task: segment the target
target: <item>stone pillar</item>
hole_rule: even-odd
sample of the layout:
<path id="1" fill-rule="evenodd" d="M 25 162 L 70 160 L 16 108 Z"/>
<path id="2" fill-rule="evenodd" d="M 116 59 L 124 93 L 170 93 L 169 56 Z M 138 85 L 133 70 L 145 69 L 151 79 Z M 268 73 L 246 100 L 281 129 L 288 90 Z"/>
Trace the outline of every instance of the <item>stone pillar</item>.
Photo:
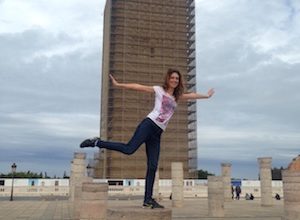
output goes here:
<path id="1" fill-rule="evenodd" d="M 172 207 L 182 207 L 183 205 L 183 166 L 182 162 L 172 162 L 171 167 L 172 185 Z"/>
<path id="2" fill-rule="evenodd" d="M 81 190 L 82 190 L 81 196 L 79 200 L 77 202 L 78 204 L 73 208 L 76 208 L 74 215 L 75 219 L 86 220 L 106 220 L 107 207 L 108 191 L 108 187 L 107 183 L 101 183 L 83 182 Z"/>
<path id="3" fill-rule="evenodd" d="M 208 176 L 208 215 L 211 217 L 224 217 L 224 197 L 223 182 L 223 178 L 219 176 Z"/>
<path id="4" fill-rule="evenodd" d="M 155 180 L 153 190 L 153 198 L 157 200 L 157 201 L 161 200 L 159 192 L 159 170 L 157 169 L 155 177 Z"/>
<path id="5" fill-rule="evenodd" d="M 223 163 L 221 164 L 222 170 L 223 185 L 224 193 L 224 201 L 232 201 L 232 197 L 231 182 L 231 163 Z"/>
<path id="6" fill-rule="evenodd" d="M 85 161 L 86 157 L 86 153 L 81 153 L 75 152 L 74 154 L 74 158 L 72 161 L 71 166 L 70 185 L 70 201 L 74 201 L 76 197 L 80 197 L 82 183 L 85 177 L 86 167 Z"/>
<path id="7" fill-rule="evenodd" d="M 300 171 L 292 170 L 283 170 L 282 173 L 283 183 L 283 187 L 284 207 L 284 220 L 293 220 L 300 219 Z"/>
<path id="8" fill-rule="evenodd" d="M 261 198 L 261 206 L 271 206 L 273 205 L 272 190 L 272 183 L 271 170 L 272 158 L 270 157 L 266 157 L 262 158 L 258 158 L 258 161 L 260 169 L 260 178 Z"/>

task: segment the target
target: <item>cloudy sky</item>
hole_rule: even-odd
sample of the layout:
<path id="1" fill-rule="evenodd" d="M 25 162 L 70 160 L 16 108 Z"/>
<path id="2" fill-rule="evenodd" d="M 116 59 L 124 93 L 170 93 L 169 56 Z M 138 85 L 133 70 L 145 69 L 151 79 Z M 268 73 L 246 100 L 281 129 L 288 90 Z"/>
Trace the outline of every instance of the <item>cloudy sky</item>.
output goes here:
<path id="1" fill-rule="evenodd" d="M 232 162 L 232 176 L 257 179 L 257 157 L 273 157 L 273 166 L 286 167 L 291 160 L 299 154 L 300 132 L 300 94 L 296 89 L 300 82 L 300 2 L 296 0 L 196 0 L 197 58 L 197 80 L 199 92 L 206 92 L 208 88 L 215 87 L 216 93 L 212 100 L 198 102 L 198 117 L 199 167 L 220 175 L 220 162 Z M 50 175 L 62 176 L 64 171 L 69 172 L 71 159 L 81 140 L 86 137 L 95 136 L 99 133 L 99 120 L 102 36 L 104 0 L 67 0 L 63 1 L 55 0 L 0 0 L 0 173 L 9 173 L 12 162 L 17 163 L 19 171 L 46 172 Z M 92 155 L 95 150 L 89 149 L 87 154 Z"/>

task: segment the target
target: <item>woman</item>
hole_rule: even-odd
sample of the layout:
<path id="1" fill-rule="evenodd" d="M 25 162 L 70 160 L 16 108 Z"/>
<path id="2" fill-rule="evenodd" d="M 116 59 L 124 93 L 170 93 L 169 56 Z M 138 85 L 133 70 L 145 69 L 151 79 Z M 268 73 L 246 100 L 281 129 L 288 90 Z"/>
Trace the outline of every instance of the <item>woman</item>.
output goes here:
<path id="1" fill-rule="evenodd" d="M 114 77 L 110 75 L 113 86 L 126 89 L 136 90 L 142 92 L 155 93 L 155 104 L 154 108 L 142 122 L 138 126 L 132 138 L 127 144 L 116 142 L 112 142 L 104 141 L 99 138 L 88 139 L 82 142 L 80 146 L 81 148 L 90 147 L 98 147 L 121 152 L 125 154 L 133 154 L 144 142 L 146 146 L 147 166 L 147 172 L 145 180 L 146 181 L 145 192 L 143 207 L 156 208 L 165 208 L 159 204 L 152 198 L 153 186 L 158 163 L 160 148 L 160 141 L 162 132 L 166 129 L 168 123 L 174 112 L 179 100 L 198 99 L 210 98 L 214 94 L 214 90 L 210 89 L 206 95 L 195 93 L 184 93 L 184 88 L 181 75 L 179 71 L 174 69 L 169 69 L 165 77 L 164 84 L 161 86 L 148 86 L 132 83 L 120 83 L 116 81 Z"/>

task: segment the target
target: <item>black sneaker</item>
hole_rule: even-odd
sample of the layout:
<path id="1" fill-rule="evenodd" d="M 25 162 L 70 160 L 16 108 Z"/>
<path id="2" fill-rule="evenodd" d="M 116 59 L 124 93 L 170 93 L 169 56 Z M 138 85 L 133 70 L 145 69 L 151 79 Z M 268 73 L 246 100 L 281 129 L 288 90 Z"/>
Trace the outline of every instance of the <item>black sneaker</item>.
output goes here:
<path id="1" fill-rule="evenodd" d="M 93 147 L 95 147 L 96 141 L 100 140 L 100 138 L 96 137 L 88 139 L 87 139 L 83 141 L 80 145 L 80 148 Z"/>
<path id="2" fill-rule="evenodd" d="M 143 208 L 152 208 L 150 209 L 159 208 L 164 208 L 164 206 L 163 206 L 158 203 L 153 199 L 149 200 L 148 202 L 144 202 L 143 204 Z"/>

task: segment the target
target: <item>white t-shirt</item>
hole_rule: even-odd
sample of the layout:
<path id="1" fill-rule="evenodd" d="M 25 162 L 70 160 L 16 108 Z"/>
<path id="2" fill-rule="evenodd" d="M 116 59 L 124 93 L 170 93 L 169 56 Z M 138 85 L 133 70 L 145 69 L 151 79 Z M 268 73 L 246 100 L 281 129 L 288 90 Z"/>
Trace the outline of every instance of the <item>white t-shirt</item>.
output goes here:
<path id="1" fill-rule="evenodd" d="M 177 104 L 174 97 L 165 92 L 163 88 L 160 86 L 153 86 L 155 93 L 155 105 L 153 110 L 149 113 L 147 117 L 149 118 L 162 129 L 165 130 L 169 121 L 171 118 L 177 106 Z"/>

